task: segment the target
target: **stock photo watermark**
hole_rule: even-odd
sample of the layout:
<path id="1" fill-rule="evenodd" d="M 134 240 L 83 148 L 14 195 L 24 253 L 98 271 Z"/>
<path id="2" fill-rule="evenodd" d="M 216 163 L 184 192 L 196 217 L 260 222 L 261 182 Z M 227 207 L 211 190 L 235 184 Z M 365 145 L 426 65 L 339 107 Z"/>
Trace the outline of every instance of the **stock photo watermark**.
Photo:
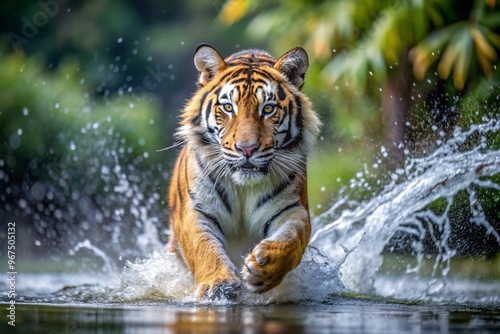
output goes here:
<path id="1" fill-rule="evenodd" d="M 16 280 L 17 276 L 16 265 L 16 222 L 8 222 L 7 227 L 7 267 L 8 269 L 7 274 L 8 288 L 7 295 L 9 302 L 7 307 L 7 311 L 8 324 L 15 327 L 16 321 Z"/>
<path id="2" fill-rule="evenodd" d="M 22 26 L 19 33 L 11 32 L 7 33 L 7 38 L 15 51 L 19 51 L 32 39 L 38 34 L 40 29 L 47 25 L 51 19 L 55 17 L 60 11 L 62 6 L 67 4 L 71 0 L 41 0 L 37 3 L 40 9 L 34 13 L 31 17 L 24 16 L 21 18 Z"/>

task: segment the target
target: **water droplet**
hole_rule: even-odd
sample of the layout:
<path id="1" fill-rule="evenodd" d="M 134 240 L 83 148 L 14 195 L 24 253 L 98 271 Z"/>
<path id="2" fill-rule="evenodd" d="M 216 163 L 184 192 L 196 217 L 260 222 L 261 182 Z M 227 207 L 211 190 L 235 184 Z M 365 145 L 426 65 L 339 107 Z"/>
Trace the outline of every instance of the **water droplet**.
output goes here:
<path id="1" fill-rule="evenodd" d="M 122 37 L 119 37 L 117 41 L 117 43 L 122 43 L 123 39 Z"/>
<path id="2" fill-rule="evenodd" d="M 18 133 L 13 133 L 9 138 L 9 144 L 12 149 L 18 149 L 21 144 L 21 138 Z"/>
<path id="3" fill-rule="evenodd" d="M 27 203 L 25 199 L 20 199 L 18 203 L 18 204 L 21 209 L 25 209 L 27 207 Z M 3 179 L 3 172 L 0 171 L 0 180 Z"/>
<path id="4" fill-rule="evenodd" d="M 28 116 L 29 112 L 28 108 L 26 107 L 24 107 L 23 110 L 23 114 L 24 116 Z"/>
<path id="5" fill-rule="evenodd" d="M 104 165 L 102 166 L 101 167 L 101 174 L 107 175 L 108 173 L 109 175 L 110 170 L 109 166 L 105 165 Z"/>
<path id="6" fill-rule="evenodd" d="M 75 151 L 76 149 L 76 145 L 72 140 L 70 143 L 70 150 Z"/>

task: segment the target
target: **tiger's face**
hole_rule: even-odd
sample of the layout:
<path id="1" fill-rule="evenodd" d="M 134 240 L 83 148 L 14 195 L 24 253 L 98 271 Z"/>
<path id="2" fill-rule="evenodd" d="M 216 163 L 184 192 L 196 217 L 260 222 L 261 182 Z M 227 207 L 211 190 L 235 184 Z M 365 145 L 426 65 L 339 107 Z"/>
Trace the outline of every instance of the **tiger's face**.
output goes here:
<path id="1" fill-rule="evenodd" d="M 252 178 L 269 173 L 269 164 L 273 157 L 273 153 L 278 144 L 275 136 L 279 114 L 276 99 L 274 98 L 273 83 L 269 81 L 259 85 L 259 87 L 252 87 L 247 83 L 234 84 L 230 82 L 224 85 L 217 99 L 215 114 L 220 114 L 215 120 L 220 122 L 218 129 L 223 129 L 216 134 L 216 140 L 220 143 L 222 155 L 230 167 L 232 174 L 239 175 L 235 178 Z"/>
<path id="2" fill-rule="evenodd" d="M 257 50 L 249 50 L 237 53 L 223 60 L 211 46 L 201 45 L 195 53 L 195 64 L 199 72 L 199 90 L 189 104 L 179 132 L 185 139 L 195 143 L 199 150 L 199 159 L 206 163 L 206 172 L 214 174 L 219 178 L 229 176 L 236 184 L 245 184 L 258 182 L 268 176 L 286 177 L 292 172 L 301 172 L 305 167 L 305 158 L 311 137 L 315 137 L 319 124 L 315 115 L 307 115 L 307 110 L 312 110 L 308 99 L 300 90 L 308 64 L 307 56 L 304 50 L 300 48 L 293 49 L 277 60 L 265 52 Z M 306 122 L 313 123 L 304 128 Z M 198 108 L 190 108 L 194 104 Z"/>

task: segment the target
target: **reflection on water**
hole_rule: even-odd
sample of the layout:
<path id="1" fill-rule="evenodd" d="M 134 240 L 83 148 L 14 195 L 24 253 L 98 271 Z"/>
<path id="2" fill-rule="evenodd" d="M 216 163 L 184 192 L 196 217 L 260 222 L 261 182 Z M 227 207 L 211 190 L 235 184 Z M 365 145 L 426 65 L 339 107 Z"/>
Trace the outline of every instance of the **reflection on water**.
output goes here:
<path id="1" fill-rule="evenodd" d="M 213 307 L 193 306 L 189 307 L 158 304 L 124 306 L 120 305 L 109 305 L 96 307 L 92 305 L 80 306 L 44 305 L 19 305 L 17 309 L 18 319 L 16 328 L 17 332 L 34 333 L 85 333 L 89 332 L 110 333 L 396 333 L 400 334 L 407 333 L 497 333 L 500 323 L 500 312 L 441 306 L 410 306 L 340 298 L 333 302 L 325 304 L 281 305 L 253 307 L 247 306 L 225 306 Z M 7 333 L 5 323 L 1 323 L 2 333 Z"/>

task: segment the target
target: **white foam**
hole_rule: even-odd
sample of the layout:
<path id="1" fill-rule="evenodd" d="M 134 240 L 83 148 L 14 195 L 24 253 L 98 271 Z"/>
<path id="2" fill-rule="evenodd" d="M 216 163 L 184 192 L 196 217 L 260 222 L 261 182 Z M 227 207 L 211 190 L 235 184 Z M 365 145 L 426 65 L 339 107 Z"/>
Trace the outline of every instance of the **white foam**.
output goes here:
<path id="1" fill-rule="evenodd" d="M 205 301 L 197 301 L 195 297 L 196 289 L 192 275 L 182 260 L 178 258 L 175 254 L 157 251 L 146 258 L 128 263 L 122 275 L 122 286 L 117 293 L 120 299 L 127 301 L 150 300 L 158 300 L 176 303 L 214 303 Z M 235 301 L 223 300 L 215 303 L 223 304 L 230 302 L 249 304 L 263 304 L 308 301 L 321 301 L 326 300 L 333 294 L 339 293 L 344 289 L 340 280 L 338 270 L 330 266 L 325 257 L 321 255 L 317 249 L 309 247 L 306 252 L 300 265 L 288 275 L 280 285 L 266 293 L 256 294 L 242 288 L 238 297 Z"/>

